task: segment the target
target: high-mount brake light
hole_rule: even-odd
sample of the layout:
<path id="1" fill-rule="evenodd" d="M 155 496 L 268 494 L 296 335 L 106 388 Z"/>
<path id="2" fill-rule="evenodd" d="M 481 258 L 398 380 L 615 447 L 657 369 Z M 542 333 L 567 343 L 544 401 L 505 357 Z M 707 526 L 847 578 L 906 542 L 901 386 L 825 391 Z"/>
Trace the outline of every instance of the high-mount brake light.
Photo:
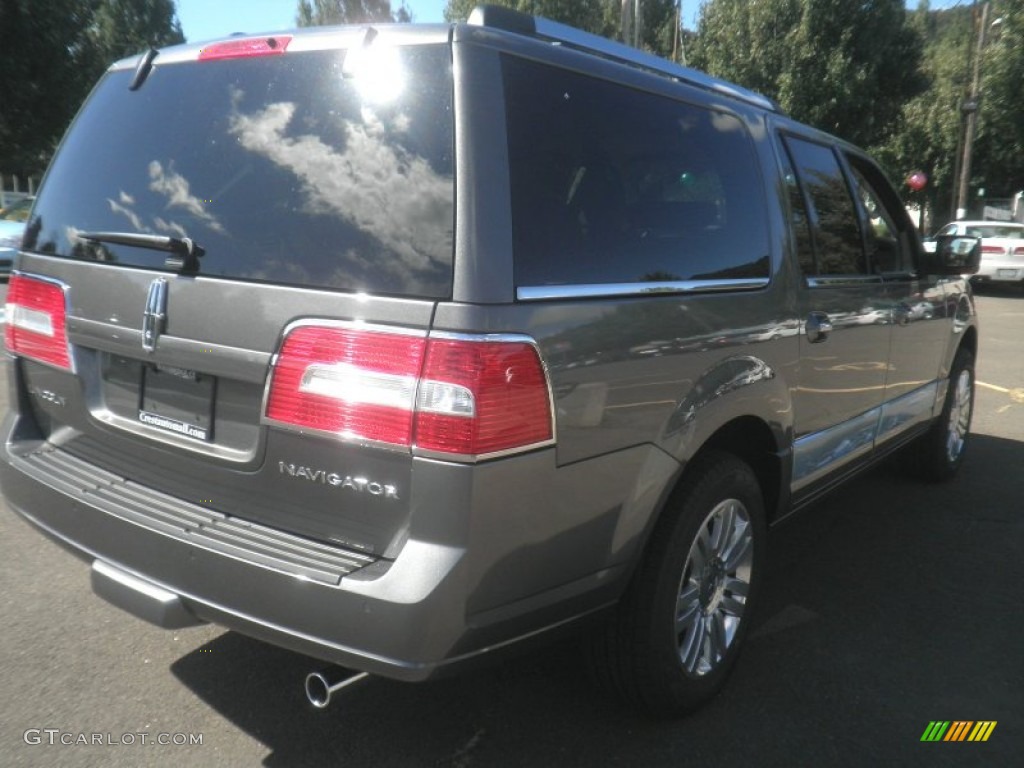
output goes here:
<path id="1" fill-rule="evenodd" d="M 67 314 L 64 290 L 60 284 L 16 274 L 10 278 L 7 297 L 6 312 L 5 343 L 11 353 L 68 370 L 72 369 L 66 324 Z"/>
<path id="2" fill-rule="evenodd" d="M 209 61 L 240 58 L 271 56 L 284 54 L 293 37 L 287 35 L 266 37 L 237 39 L 212 43 L 203 47 L 200 51 L 198 57 L 199 61 Z"/>
<path id="3" fill-rule="evenodd" d="M 355 326 L 298 325 L 285 335 L 270 375 L 265 410 L 266 423 L 432 456 L 473 461 L 551 444 L 554 438 L 550 391 L 546 372 L 533 341 L 523 337 L 437 335 Z"/>

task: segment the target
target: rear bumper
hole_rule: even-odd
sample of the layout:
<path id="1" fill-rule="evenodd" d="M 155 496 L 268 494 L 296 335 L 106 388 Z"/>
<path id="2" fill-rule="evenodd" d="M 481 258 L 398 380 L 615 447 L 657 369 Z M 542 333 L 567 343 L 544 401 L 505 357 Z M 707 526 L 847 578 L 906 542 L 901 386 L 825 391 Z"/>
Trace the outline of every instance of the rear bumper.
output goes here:
<path id="1" fill-rule="evenodd" d="M 466 669 L 610 605 L 621 590 L 624 568 L 609 567 L 569 581 L 550 581 L 548 590 L 510 601 L 506 582 L 508 559 L 480 562 L 465 546 L 441 541 L 443 537 L 413 530 L 396 560 L 376 559 L 237 520 L 135 484 L 74 457 L 48 443 L 14 437 L 20 433 L 16 410 L 5 417 L 0 455 L 0 482 L 9 507 L 38 529 L 92 565 L 93 589 L 108 601 L 140 617 L 170 629 L 208 620 L 276 645 L 354 669 L 400 680 L 415 681 Z M 451 510 L 455 498 L 439 489 L 459 485 L 464 502 L 473 498 L 475 485 L 503 488 L 493 476 L 445 475 L 444 469 L 432 484 Z M 572 562 L 558 539 L 550 546 L 521 553 L 540 572 L 553 557 L 562 565 Z M 457 509 L 439 526 L 469 540 L 474 534 L 468 509 Z M 486 536 L 497 541 L 511 537 L 490 527 Z M 544 463 L 538 455 L 517 460 Z"/>
<path id="2" fill-rule="evenodd" d="M 404 601 L 373 595 L 386 592 L 387 573 L 374 580 L 331 585 L 199 545 L 128 518 L 125 510 L 87 488 L 73 495 L 60 478 L 42 479 L 40 468 L 4 447 L 0 467 L 0 483 L 9 506 L 41 531 L 94 566 L 93 582 L 101 596 L 143 618 L 169 628 L 188 624 L 178 608 L 164 613 L 155 611 L 142 586 L 171 595 L 196 622 L 212 621 L 286 648 L 373 673 L 404 680 L 426 679 L 445 663 L 465 630 L 465 624 L 444 607 L 461 604 L 457 573 L 461 552 L 423 546 L 408 554 L 408 566 L 433 577 L 429 585 L 418 579 L 419 595 L 410 590 Z M 124 574 L 137 582 L 112 591 L 110 573 Z M 389 570 L 401 570 L 395 562 Z"/>
<path id="3" fill-rule="evenodd" d="M 1019 258 L 1011 261 L 997 261 L 993 260 L 983 261 L 976 273 L 970 277 L 972 282 L 1024 282 L 1024 263 Z"/>

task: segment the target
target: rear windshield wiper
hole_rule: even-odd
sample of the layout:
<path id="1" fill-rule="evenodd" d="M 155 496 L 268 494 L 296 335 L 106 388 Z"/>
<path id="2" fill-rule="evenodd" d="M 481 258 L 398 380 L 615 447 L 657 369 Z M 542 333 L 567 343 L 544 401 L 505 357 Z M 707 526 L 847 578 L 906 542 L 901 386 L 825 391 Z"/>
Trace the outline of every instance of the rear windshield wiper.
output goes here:
<path id="1" fill-rule="evenodd" d="M 140 56 L 133 78 L 129 86 L 129 91 L 136 91 L 143 85 L 152 70 L 154 59 L 160 54 L 155 48 L 151 48 Z"/>
<path id="2" fill-rule="evenodd" d="M 166 259 L 165 266 L 184 272 L 197 272 L 199 268 L 199 259 L 206 251 L 191 239 L 157 235 L 121 232 L 80 232 L 76 235 L 82 239 L 100 243 L 118 244 L 164 251 L 174 255 Z"/>

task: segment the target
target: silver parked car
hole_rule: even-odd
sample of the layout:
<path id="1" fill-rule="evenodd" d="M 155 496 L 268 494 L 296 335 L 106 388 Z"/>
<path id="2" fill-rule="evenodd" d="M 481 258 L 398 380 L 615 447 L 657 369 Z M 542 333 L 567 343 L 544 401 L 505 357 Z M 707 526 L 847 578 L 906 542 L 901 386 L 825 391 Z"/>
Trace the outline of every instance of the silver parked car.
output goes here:
<path id="1" fill-rule="evenodd" d="M 597 676 L 638 708 L 660 715 L 686 712 L 716 694 L 738 658 L 765 573 L 767 528 L 900 448 L 921 477 L 947 479 L 962 466 L 969 440 L 978 334 L 968 274 L 977 267 L 978 241 L 946 236 L 927 254 L 890 181 L 865 152 L 787 117 L 762 96 L 569 27 L 492 7 L 475 11 L 468 24 L 320 28 L 168 48 L 112 65 L 76 119 L 42 184 L 10 285 L 6 334 L 13 391 L 0 445 L 0 484 L 13 511 L 89 563 L 94 591 L 124 609 L 166 628 L 213 622 L 337 665 L 307 680 L 309 697 L 320 706 L 357 671 L 412 682 L 467 669 L 566 630 L 583 629 Z"/>

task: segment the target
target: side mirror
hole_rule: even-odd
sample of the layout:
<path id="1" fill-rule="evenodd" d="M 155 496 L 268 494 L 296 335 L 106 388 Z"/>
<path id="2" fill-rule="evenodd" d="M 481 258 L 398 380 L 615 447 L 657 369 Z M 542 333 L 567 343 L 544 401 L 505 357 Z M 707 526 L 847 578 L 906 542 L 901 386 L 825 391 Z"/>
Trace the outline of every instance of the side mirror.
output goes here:
<path id="1" fill-rule="evenodd" d="M 935 237 L 935 248 L 933 252 L 922 250 L 919 255 L 918 264 L 918 272 L 924 275 L 953 276 L 974 274 L 979 270 L 981 255 L 981 238 L 956 235 L 940 235 Z"/>

